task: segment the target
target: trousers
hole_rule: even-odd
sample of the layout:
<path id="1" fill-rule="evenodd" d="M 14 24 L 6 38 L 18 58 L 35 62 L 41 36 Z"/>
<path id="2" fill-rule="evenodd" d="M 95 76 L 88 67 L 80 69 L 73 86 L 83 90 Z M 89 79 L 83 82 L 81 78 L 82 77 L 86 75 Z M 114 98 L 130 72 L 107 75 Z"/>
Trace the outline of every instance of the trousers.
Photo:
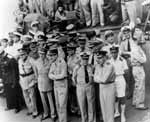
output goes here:
<path id="1" fill-rule="evenodd" d="M 81 113 L 82 122 L 96 122 L 96 117 L 95 102 L 95 90 L 93 85 L 82 85 L 84 86 L 80 85 L 77 85 L 77 96 L 80 109 Z"/>
<path id="2" fill-rule="evenodd" d="M 30 88 L 25 90 L 23 90 L 23 94 L 27 108 L 28 108 L 29 113 L 32 113 L 33 115 L 37 115 L 38 113 L 37 109 L 36 100 L 35 88 L 33 87 Z"/>
<path id="3" fill-rule="evenodd" d="M 67 106 L 68 92 L 68 86 L 63 86 L 59 85 L 61 86 L 55 86 L 54 84 L 54 91 L 56 106 L 57 112 L 58 114 L 59 122 L 67 122 Z"/>
<path id="4" fill-rule="evenodd" d="M 52 95 L 52 91 L 41 92 L 40 90 L 40 94 L 43 106 L 44 112 L 44 116 L 48 116 L 49 115 L 48 111 L 49 113 L 49 108 L 48 110 L 49 107 L 47 103 L 46 98 L 48 98 L 48 100 L 50 107 L 50 114 L 53 119 L 56 115 L 55 112 L 54 102 L 53 101 Z"/>
<path id="5" fill-rule="evenodd" d="M 40 5 L 39 7 L 40 1 L 38 0 L 29 0 L 28 4 L 30 12 L 33 13 L 40 13 Z"/>
<path id="6" fill-rule="evenodd" d="M 144 104 L 145 98 L 145 74 L 143 66 L 133 66 L 133 72 L 132 70 L 133 74 L 133 75 L 135 82 L 134 90 L 133 97 L 133 103 L 131 103 L 137 107 L 141 104 Z"/>
<path id="7" fill-rule="evenodd" d="M 125 6 L 124 4 L 121 5 L 122 11 L 122 17 L 124 22 L 127 18 L 128 15 L 130 21 L 130 25 L 131 24 L 135 25 L 136 23 L 137 14 L 136 7 L 136 2 L 134 1 L 128 1 L 130 2 L 125 2 Z"/>
<path id="8" fill-rule="evenodd" d="M 98 23 L 99 23 L 100 20 L 100 24 L 103 25 L 104 23 L 104 15 L 103 11 L 102 6 L 104 3 L 104 1 L 102 0 L 91 0 L 91 5 L 92 19 L 92 26 L 94 26 Z"/>
<path id="9" fill-rule="evenodd" d="M 102 114 L 104 122 L 114 122 L 114 110 L 115 106 L 114 108 L 115 104 L 115 85 L 113 82 L 112 84 L 108 84 L 106 85 L 100 84 L 100 101 L 102 112 Z"/>
<path id="10" fill-rule="evenodd" d="M 40 5 L 41 13 L 44 15 L 54 17 L 54 14 L 57 8 L 57 4 L 55 0 L 40 0 L 41 6 Z"/>
<path id="11" fill-rule="evenodd" d="M 91 14 L 90 5 L 90 0 L 79 0 L 79 4 L 81 11 L 81 18 L 85 20 L 87 26 L 90 26 L 92 22 Z"/>

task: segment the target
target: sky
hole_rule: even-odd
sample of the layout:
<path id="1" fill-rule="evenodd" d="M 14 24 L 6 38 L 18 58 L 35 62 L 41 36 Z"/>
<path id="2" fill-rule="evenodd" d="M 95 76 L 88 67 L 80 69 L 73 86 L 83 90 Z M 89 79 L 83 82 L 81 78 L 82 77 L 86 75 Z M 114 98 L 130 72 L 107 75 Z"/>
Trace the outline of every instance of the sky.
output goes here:
<path id="1" fill-rule="evenodd" d="M 8 32 L 13 31 L 15 27 L 15 25 L 16 25 L 14 20 L 15 20 L 14 16 L 13 15 L 13 10 L 14 12 L 17 8 L 17 1 L 19 0 L 0 0 L 0 39 L 3 38 L 8 37 Z"/>

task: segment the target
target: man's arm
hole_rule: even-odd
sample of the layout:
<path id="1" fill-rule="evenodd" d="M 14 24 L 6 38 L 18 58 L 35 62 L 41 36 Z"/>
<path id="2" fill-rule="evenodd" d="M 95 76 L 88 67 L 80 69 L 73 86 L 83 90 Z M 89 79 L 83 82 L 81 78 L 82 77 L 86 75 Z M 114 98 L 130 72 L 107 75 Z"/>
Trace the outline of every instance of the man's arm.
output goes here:
<path id="1" fill-rule="evenodd" d="M 98 63 L 95 67 L 94 76 L 94 80 L 96 83 L 100 83 L 100 75 L 99 77 L 100 71 L 98 65 Z"/>
<path id="2" fill-rule="evenodd" d="M 75 85 L 77 82 L 77 72 L 79 68 L 78 64 L 73 70 L 72 80 Z"/>
<path id="3" fill-rule="evenodd" d="M 55 67 L 53 62 L 52 64 L 49 71 L 48 75 L 50 79 L 55 80 L 55 78 L 54 71 Z"/>
<path id="4" fill-rule="evenodd" d="M 108 81 L 113 81 L 114 79 L 115 71 L 114 73 L 114 68 L 112 64 L 109 64 L 105 69 L 105 74 L 101 75 L 100 80 L 100 81 L 104 83 Z"/>
<path id="5" fill-rule="evenodd" d="M 60 80 L 66 77 L 67 75 L 67 65 L 65 61 L 62 61 L 61 64 L 61 73 L 57 75 L 55 75 L 55 79 L 58 80 Z"/>

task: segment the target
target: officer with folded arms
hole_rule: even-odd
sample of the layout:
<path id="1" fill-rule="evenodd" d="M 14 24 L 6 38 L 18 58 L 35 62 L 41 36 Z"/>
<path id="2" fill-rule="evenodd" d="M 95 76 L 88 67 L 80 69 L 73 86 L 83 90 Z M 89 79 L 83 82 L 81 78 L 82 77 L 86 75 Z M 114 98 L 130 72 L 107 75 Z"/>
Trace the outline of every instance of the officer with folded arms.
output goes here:
<path id="1" fill-rule="evenodd" d="M 58 51 L 57 47 L 55 48 L 50 48 L 52 54 L 53 53 L 52 57 L 53 61 L 53 62 L 50 67 L 49 73 L 48 75 L 50 79 L 54 80 L 54 92 L 56 104 L 56 107 L 58 115 L 59 122 L 67 122 L 67 104 L 68 92 L 68 88 L 67 71 L 67 64 L 63 58 L 59 57 Z"/>

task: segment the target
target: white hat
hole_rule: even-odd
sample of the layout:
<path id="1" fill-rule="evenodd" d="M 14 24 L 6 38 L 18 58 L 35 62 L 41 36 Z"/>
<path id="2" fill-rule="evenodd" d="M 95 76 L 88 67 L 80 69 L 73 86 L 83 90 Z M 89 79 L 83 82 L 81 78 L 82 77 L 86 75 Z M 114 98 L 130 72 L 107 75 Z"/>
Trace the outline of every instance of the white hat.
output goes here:
<path id="1" fill-rule="evenodd" d="M 31 23 L 31 27 L 35 26 L 33 25 L 38 25 L 39 23 L 39 21 L 34 21 Z"/>
<path id="2" fill-rule="evenodd" d="M 70 24 L 66 27 L 66 31 L 67 29 L 68 31 L 73 29 L 74 28 L 74 24 Z"/>
<path id="3" fill-rule="evenodd" d="M 32 36 L 28 35 L 23 35 L 22 38 L 22 40 L 27 39 L 25 38 L 30 39 L 32 40 L 33 39 Z"/>
<path id="4" fill-rule="evenodd" d="M 36 36 L 45 36 L 44 32 L 40 31 L 39 30 L 36 34 Z"/>
<path id="5" fill-rule="evenodd" d="M 15 31 L 15 32 L 12 33 L 17 36 L 22 37 L 22 34 L 20 33 Z"/>
<path id="6" fill-rule="evenodd" d="M 131 32 L 131 30 L 130 26 L 124 26 L 121 28 L 121 32 L 125 31 L 126 30 L 130 30 Z"/>

